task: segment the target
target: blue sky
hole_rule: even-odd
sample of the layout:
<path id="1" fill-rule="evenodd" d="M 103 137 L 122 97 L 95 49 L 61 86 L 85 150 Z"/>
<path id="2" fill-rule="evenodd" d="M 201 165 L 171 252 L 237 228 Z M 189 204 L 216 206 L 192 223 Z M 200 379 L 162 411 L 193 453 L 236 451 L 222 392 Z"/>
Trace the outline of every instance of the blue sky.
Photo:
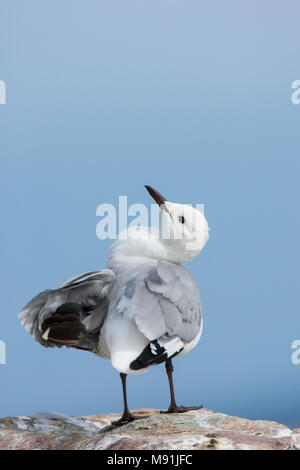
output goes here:
<path id="1" fill-rule="evenodd" d="M 173 202 L 205 203 L 205 211 L 211 230 L 211 238 L 202 253 L 187 266 L 197 280 L 203 304 L 204 326 L 203 336 L 195 351 L 174 361 L 177 399 L 183 405 L 203 404 L 210 409 L 256 419 L 272 419 L 293 426 L 300 426 L 300 367 L 291 363 L 291 341 L 300 338 L 299 301 L 299 136 L 300 106 L 291 103 L 291 83 L 300 78 L 299 45 L 299 1 L 188 1 L 57 1 L 1 1 L 0 34 L 0 80 L 6 81 L 7 103 L 0 106 L 1 278 L 2 302 L 0 320 L 0 339 L 7 343 L 7 365 L 0 365 L 1 400 L 0 416 L 27 414 L 49 410 L 75 415 L 122 411 L 122 398 L 118 375 L 109 362 L 79 350 L 45 350 L 23 330 L 15 315 L 39 291 L 56 286 L 73 275 L 104 267 L 110 242 L 96 238 L 96 207 L 102 203 L 117 204 L 119 195 L 128 195 L 128 203 L 151 203 L 143 184 L 152 185 Z M 129 404 L 132 408 L 145 407 L 166 408 L 170 401 L 164 368 L 160 365 L 144 375 L 128 379 Z"/>

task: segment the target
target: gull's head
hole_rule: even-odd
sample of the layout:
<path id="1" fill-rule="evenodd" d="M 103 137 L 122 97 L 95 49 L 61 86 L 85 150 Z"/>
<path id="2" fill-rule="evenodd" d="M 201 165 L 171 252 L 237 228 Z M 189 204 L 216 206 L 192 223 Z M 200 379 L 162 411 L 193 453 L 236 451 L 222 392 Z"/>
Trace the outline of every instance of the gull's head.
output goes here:
<path id="1" fill-rule="evenodd" d="M 168 201 L 156 190 L 149 186 L 145 186 L 147 190 L 159 206 L 161 213 L 160 238 L 168 253 L 169 260 L 181 264 L 186 262 L 198 255 L 208 240 L 209 236 L 209 228 L 206 219 L 201 211 L 195 208 L 190 205 L 175 203 Z"/>

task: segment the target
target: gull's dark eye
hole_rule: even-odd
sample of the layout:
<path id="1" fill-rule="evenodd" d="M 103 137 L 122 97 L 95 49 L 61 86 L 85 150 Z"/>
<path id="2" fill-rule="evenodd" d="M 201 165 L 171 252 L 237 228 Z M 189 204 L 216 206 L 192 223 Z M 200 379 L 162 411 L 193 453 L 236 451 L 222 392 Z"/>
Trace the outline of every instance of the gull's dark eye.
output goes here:
<path id="1" fill-rule="evenodd" d="M 179 222 L 183 224 L 185 223 L 185 219 L 184 216 L 179 216 Z"/>

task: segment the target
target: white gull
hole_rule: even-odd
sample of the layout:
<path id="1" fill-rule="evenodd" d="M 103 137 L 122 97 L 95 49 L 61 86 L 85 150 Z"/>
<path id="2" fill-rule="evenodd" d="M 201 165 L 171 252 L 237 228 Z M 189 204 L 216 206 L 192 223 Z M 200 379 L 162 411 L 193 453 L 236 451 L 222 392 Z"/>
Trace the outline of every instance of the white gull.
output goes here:
<path id="1" fill-rule="evenodd" d="M 122 417 L 114 424 L 123 424 L 139 417 L 131 414 L 127 405 L 126 382 L 127 374 L 137 374 L 147 371 L 150 367 L 164 362 L 169 380 L 171 400 L 167 413 L 183 412 L 201 407 L 190 407 L 176 406 L 172 374 L 173 370 L 172 358 L 186 353 L 196 346 L 200 338 L 202 330 L 202 316 L 200 299 L 197 285 L 190 272 L 181 265 L 197 256 L 209 239 L 209 229 L 203 213 L 188 205 L 169 202 L 157 191 L 149 186 L 145 187 L 160 207 L 161 213 L 161 223 L 159 229 L 132 227 L 124 233 L 112 244 L 106 269 L 87 273 L 74 277 L 56 289 L 43 291 L 31 300 L 19 314 L 22 325 L 39 343 L 46 347 L 70 347 L 90 351 L 100 357 L 110 359 L 114 368 L 120 372 L 123 387 L 124 409 Z"/>

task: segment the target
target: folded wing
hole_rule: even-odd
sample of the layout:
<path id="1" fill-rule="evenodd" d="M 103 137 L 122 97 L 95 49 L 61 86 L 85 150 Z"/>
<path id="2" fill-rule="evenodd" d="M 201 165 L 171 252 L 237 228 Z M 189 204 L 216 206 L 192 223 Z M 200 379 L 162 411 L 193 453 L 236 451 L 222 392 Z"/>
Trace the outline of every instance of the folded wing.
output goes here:
<path id="1" fill-rule="evenodd" d="M 153 324 L 161 325 L 161 329 L 170 336 L 176 335 L 185 342 L 190 342 L 196 337 L 200 330 L 202 318 L 200 297 L 197 284 L 191 274 L 183 267 L 172 263 L 164 262 L 158 262 L 156 267 L 150 270 L 145 280 L 145 288 L 148 292 L 148 300 L 151 295 L 158 306 L 155 312 L 148 311 L 148 314 L 140 308 L 135 318 L 136 323 L 146 336 L 152 337 Z M 155 338 L 163 335 L 161 334 Z"/>
<path id="2" fill-rule="evenodd" d="M 191 274 L 184 267 L 168 262 L 159 261 L 149 263 L 147 268 L 144 264 L 129 275 L 124 276 L 118 284 L 118 290 L 113 307 L 115 314 L 125 315 L 134 321 L 140 331 L 149 340 L 149 344 L 135 362 L 130 367 L 136 369 L 161 362 L 177 354 L 183 349 L 184 345 L 194 340 L 200 332 L 202 319 L 200 298 L 197 285 Z"/>

